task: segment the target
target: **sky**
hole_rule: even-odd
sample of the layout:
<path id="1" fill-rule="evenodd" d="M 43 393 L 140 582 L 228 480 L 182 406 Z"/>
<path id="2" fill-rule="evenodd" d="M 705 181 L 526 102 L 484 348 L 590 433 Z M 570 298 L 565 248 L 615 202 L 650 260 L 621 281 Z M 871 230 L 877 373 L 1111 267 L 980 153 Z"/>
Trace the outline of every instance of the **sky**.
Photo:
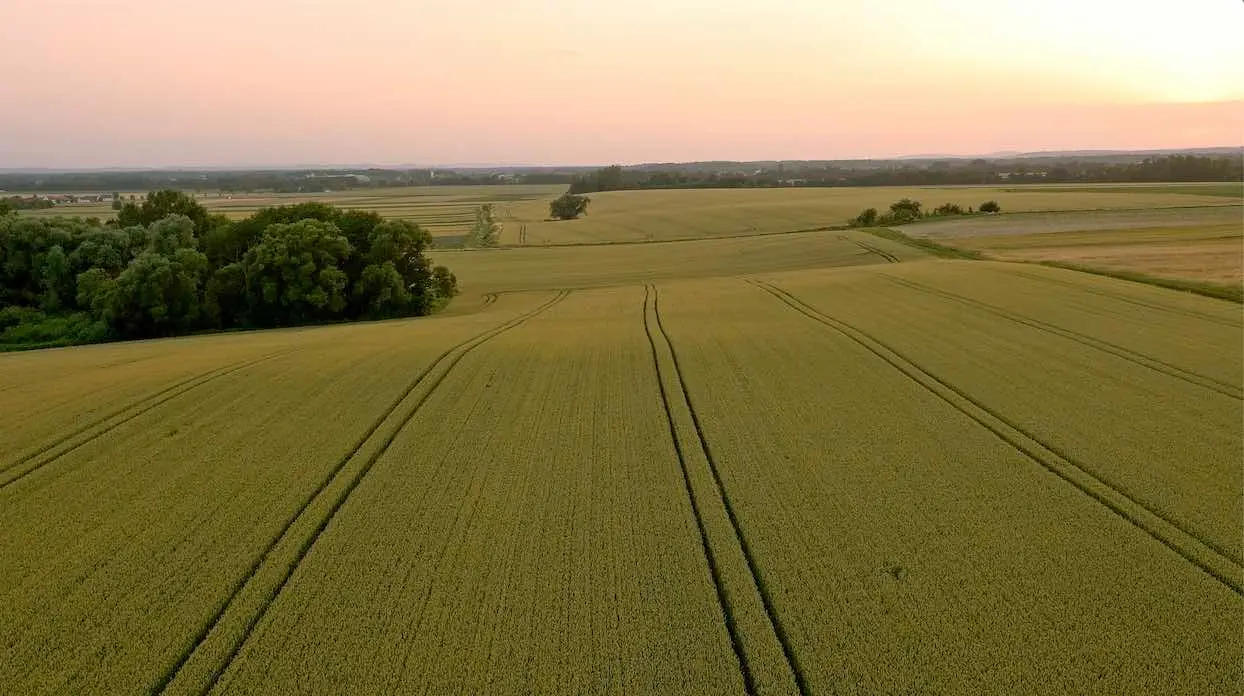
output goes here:
<path id="1" fill-rule="evenodd" d="M 893 0 L 873 3 L 820 0 L 0 0 L 0 168 L 55 168 L 333 165 L 594 164 L 706 160 L 831 159 L 1072 149 L 1134 149 L 1244 145 L 1244 4 L 1237 0 Z"/>

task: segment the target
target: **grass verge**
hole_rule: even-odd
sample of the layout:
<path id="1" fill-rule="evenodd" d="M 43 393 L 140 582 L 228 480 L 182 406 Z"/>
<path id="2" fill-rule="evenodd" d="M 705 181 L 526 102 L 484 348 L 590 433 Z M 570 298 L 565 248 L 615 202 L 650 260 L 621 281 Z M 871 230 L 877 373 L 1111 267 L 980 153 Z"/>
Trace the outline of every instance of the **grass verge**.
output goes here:
<path id="1" fill-rule="evenodd" d="M 977 260 L 985 258 L 980 252 L 952 247 L 935 242 L 929 239 L 912 237 L 898 230 L 890 228 L 862 228 L 863 231 L 878 237 L 911 246 L 931 255 L 944 258 L 968 259 Z"/>

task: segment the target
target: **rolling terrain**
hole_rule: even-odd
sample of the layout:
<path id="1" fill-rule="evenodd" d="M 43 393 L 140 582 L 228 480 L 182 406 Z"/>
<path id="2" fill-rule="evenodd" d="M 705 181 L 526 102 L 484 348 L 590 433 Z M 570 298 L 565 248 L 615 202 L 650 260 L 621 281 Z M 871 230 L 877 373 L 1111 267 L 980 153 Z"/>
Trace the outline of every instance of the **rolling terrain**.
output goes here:
<path id="1" fill-rule="evenodd" d="M 713 235 L 701 240 L 436 252 L 459 276 L 465 293 L 438 317 L 52 349 L 0 357 L 0 691 L 25 694 L 547 693 L 552 694 L 1231 693 L 1244 677 L 1244 479 L 1244 348 L 1239 304 L 1031 263 L 933 259 L 914 247 L 857 230 Z M 792 211 L 773 231 L 814 213 Z"/>

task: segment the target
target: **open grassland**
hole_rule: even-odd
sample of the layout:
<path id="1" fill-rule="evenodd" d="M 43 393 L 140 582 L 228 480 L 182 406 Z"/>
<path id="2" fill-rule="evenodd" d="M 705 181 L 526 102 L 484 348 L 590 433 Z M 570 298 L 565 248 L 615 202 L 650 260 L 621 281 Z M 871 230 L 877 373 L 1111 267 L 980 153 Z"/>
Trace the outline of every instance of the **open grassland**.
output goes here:
<path id="1" fill-rule="evenodd" d="M 910 247 L 854 230 L 635 245 L 445 252 L 469 292 L 449 314 L 425 319 L 59 349 L 0 356 L 0 693 L 33 694 L 543 693 L 556 694 L 1232 693 L 1244 676 L 1244 480 L 1244 350 L 1239 305 L 1040 265 L 929 260 Z"/>

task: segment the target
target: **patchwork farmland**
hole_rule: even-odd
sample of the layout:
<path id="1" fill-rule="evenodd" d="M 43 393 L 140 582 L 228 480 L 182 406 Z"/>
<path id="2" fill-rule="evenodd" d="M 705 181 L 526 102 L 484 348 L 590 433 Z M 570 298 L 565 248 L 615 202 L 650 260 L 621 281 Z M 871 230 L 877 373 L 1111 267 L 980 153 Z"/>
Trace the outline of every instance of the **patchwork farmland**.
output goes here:
<path id="1" fill-rule="evenodd" d="M 856 231 L 629 246 L 460 252 L 467 297 L 438 318 L 102 345 L 0 356 L 0 538 L 0 692 L 25 694 L 550 693 L 566 694 L 1203 693 L 1229 693 L 1244 675 L 1244 549 L 1241 545 L 1244 380 L 1238 304 L 1034 264 L 933 260 L 912 247 Z"/>

